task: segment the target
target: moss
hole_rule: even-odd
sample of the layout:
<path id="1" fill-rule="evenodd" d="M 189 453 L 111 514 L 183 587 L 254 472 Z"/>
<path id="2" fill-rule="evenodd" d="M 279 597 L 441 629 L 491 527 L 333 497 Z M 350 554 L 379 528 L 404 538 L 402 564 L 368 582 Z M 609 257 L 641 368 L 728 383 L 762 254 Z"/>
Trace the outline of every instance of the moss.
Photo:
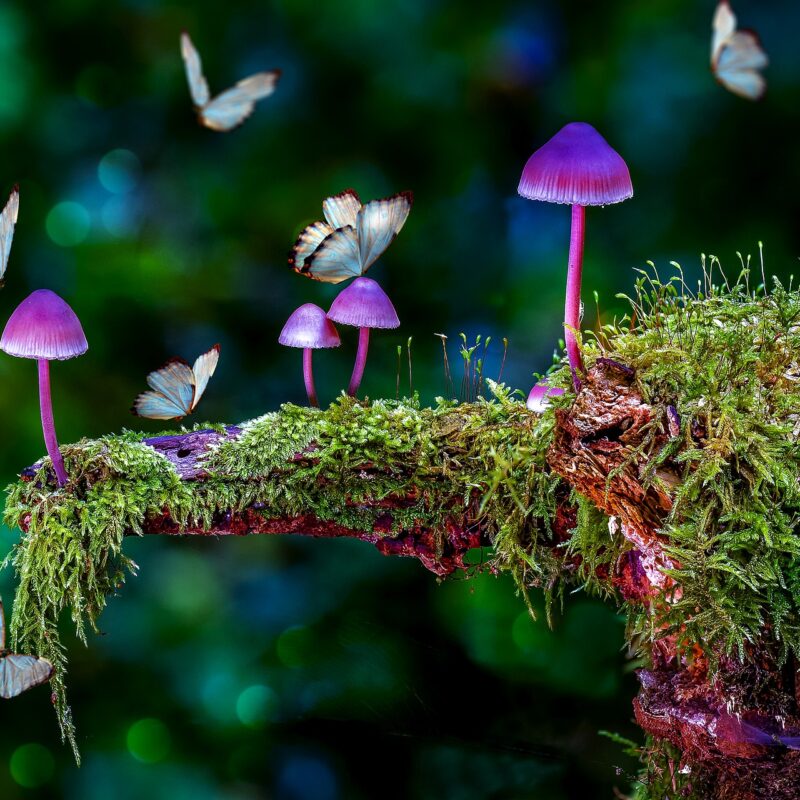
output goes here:
<path id="1" fill-rule="evenodd" d="M 606 327 L 586 349 L 633 366 L 641 396 L 663 416 L 668 405 L 676 407 L 682 421 L 680 439 L 669 443 L 651 464 L 673 456 L 683 473 L 671 513 L 662 531 L 670 553 L 681 567 L 673 572 L 681 593 L 659 608 L 655 619 L 641 619 L 633 633 L 649 634 L 663 625 L 660 635 L 681 632 L 685 643 L 699 643 L 711 655 L 734 652 L 744 659 L 748 643 L 771 637 L 784 660 L 791 653 L 800 656 L 800 538 L 795 530 L 800 507 L 800 462 L 797 437 L 800 427 L 800 294 L 776 283 L 770 293 L 750 290 L 746 270 L 735 285 L 713 286 L 708 275 L 700 295 L 689 292 L 679 276 L 664 284 L 654 276 L 643 276 L 631 301 L 637 319 Z M 654 482 L 655 468 L 647 473 Z"/>
<path id="2" fill-rule="evenodd" d="M 557 544 L 549 524 L 568 489 L 547 470 L 546 453 L 553 436 L 554 409 L 536 417 L 506 387 L 490 384 L 491 398 L 461 404 L 440 400 L 429 409 L 412 400 L 363 403 L 344 397 L 323 411 L 289 405 L 244 425 L 239 438 L 222 442 L 206 457 L 207 481 L 183 484 L 169 463 L 131 432 L 63 448 L 72 483 L 62 491 L 50 486 L 43 468 L 32 481 L 11 486 L 5 516 L 11 526 L 29 519 L 28 530 L 11 556 L 20 581 L 11 628 L 16 644 L 53 660 L 59 670 L 54 680 L 62 731 L 73 737 L 64 691 L 65 655 L 58 638 L 58 617 L 67 608 L 82 638 L 94 626 L 108 596 L 135 567 L 122 553 L 123 533 L 141 531 L 146 519 L 167 509 L 176 520 L 210 526 L 215 512 L 263 504 L 272 518 L 313 511 L 320 517 L 356 529 L 372 530 L 378 512 L 359 501 L 397 495 L 409 498 L 409 506 L 396 512 L 392 534 L 416 523 L 436 529 L 446 515 L 480 515 L 495 547 L 492 568 L 512 573 L 524 595 L 533 586 L 546 592 L 548 616 L 568 585 L 600 592 L 620 603 L 603 576 L 629 545 L 619 536 L 609 538 L 607 520 L 581 496 L 573 495 L 579 514 L 569 542 Z M 669 458 L 679 465 L 684 477 L 662 534 L 679 568 L 673 573 L 682 591 L 665 603 L 626 606 L 628 637 L 644 658 L 654 638 L 680 632 L 683 642 L 700 644 L 711 656 L 726 652 L 746 658 L 748 642 L 767 642 L 781 659 L 800 654 L 800 539 L 795 531 L 800 508 L 800 295 L 776 283 L 770 293 L 750 290 L 746 271 L 735 285 L 714 286 L 707 276 L 701 292 L 692 294 L 678 277 L 662 284 L 654 274 L 638 280 L 630 314 L 582 343 L 587 363 L 600 354 L 634 367 L 639 391 L 665 426 L 667 406 L 675 406 L 681 418 L 681 433 L 653 455 L 644 481 L 658 481 L 656 467 Z M 568 388 L 569 374 L 562 365 L 550 379 Z M 570 389 L 554 405 L 570 405 Z"/>
<path id="3" fill-rule="evenodd" d="M 11 485 L 5 513 L 7 523 L 28 529 L 10 556 L 20 580 L 10 629 L 16 646 L 51 659 L 57 668 L 54 685 L 61 730 L 75 748 L 74 733 L 65 694 L 66 654 L 59 640 L 58 620 L 67 608 L 82 641 L 94 628 L 107 599 L 136 567 L 122 552 L 125 532 L 141 532 L 148 517 L 159 517 L 166 508 L 176 521 L 209 527 L 217 511 L 242 510 L 261 503 L 271 519 L 309 512 L 355 530 L 372 531 L 381 509 L 364 503 L 393 495 L 410 499 L 408 507 L 392 510 L 393 528 L 386 536 L 415 525 L 441 530 L 443 517 L 482 517 L 486 533 L 497 543 L 496 567 L 513 571 L 521 586 L 540 585 L 552 596 L 561 570 L 560 559 L 551 553 L 549 522 L 555 511 L 556 484 L 545 469 L 545 454 L 553 429 L 553 412 L 537 418 L 503 386 L 492 384 L 492 397 L 463 405 L 441 400 L 432 408 L 421 408 L 417 400 L 358 402 L 345 396 L 324 411 L 290 405 L 245 424 L 239 437 L 223 441 L 205 457 L 204 466 L 210 476 L 202 482 L 182 482 L 168 460 L 143 443 L 141 434 L 126 433 L 62 448 L 71 483 L 62 490 L 50 485 L 48 460 L 31 480 Z"/>

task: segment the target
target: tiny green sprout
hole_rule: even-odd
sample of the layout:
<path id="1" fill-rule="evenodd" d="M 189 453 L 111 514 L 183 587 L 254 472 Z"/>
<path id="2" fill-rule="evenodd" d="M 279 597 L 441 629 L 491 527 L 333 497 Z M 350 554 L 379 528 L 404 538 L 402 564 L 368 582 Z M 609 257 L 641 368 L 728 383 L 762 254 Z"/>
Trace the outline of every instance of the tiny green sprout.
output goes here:
<path id="1" fill-rule="evenodd" d="M 409 381 L 409 396 L 414 397 L 412 366 L 412 338 L 414 337 L 409 336 L 407 342 L 408 363 Z"/>
<path id="2" fill-rule="evenodd" d="M 397 361 L 396 384 L 396 395 L 395 399 L 399 401 L 400 383 L 401 368 L 402 352 L 402 345 L 397 345 Z"/>

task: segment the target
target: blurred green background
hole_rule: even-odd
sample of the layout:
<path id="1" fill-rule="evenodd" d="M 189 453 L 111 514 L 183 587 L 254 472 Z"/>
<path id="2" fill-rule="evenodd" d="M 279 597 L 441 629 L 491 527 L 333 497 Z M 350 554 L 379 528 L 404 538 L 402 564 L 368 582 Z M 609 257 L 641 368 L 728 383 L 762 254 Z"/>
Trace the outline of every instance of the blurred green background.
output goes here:
<path id="1" fill-rule="evenodd" d="M 285 257 L 300 228 L 319 217 L 322 198 L 352 185 L 366 199 L 412 188 L 416 203 L 403 233 L 371 273 L 391 295 L 404 325 L 374 337 L 363 391 L 371 396 L 395 396 L 397 346 L 413 336 L 414 385 L 426 403 L 445 390 L 438 333 L 492 336 L 486 374 L 497 375 L 504 335 L 511 342 L 504 378 L 523 389 L 551 363 L 561 321 L 569 211 L 516 197 L 518 175 L 531 152 L 570 120 L 590 121 L 629 163 L 637 195 L 623 205 L 588 211 L 585 325 L 596 324 L 591 290 L 599 291 L 604 318 L 625 311 L 615 293 L 630 290 L 634 267 L 677 260 L 696 277 L 701 252 L 717 254 L 735 271 L 737 250 L 755 253 L 764 240 L 768 270 L 788 278 L 800 249 L 800 150 L 797 146 L 800 6 L 793 0 L 734 3 L 742 24 L 758 29 L 771 59 L 768 97 L 756 105 L 734 97 L 715 83 L 707 67 L 713 1 L 652 0 L 648 3 L 510 0 L 466 4 L 457 0 L 312 0 L 156 2 L 152 0 L 55 0 L 46 4 L 7 2 L 0 5 L 0 192 L 20 182 L 21 210 L 0 312 L 5 318 L 30 290 L 49 286 L 68 300 L 82 319 L 91 347 L 86 357 L 52 367 L 56 424 L 63 442 L 139 425 L 127 412 L 149 371 L 174 354 L 191 359 L 219 340 L 223 356 L 197 417 L 234 423 L 303 397 L 299 352 L 277 346 L 278 331 L 294 306 L 311 301 L 327 306 L 337 291 L 288 271 Z M 127 543 L 142 572 L 111 602 L 89 651 L 72 643 L 71 693 L 85 764 L 78 770 L 61 744 L 44 687 L 0 707 L 0 796 L 4 798 L 307 800 L 347 798 L 608 798 L 636 765 L 596 731 L 605 727 L 635 737 L 630 702 L 636 684 L 624 655 L 622 623 L 612 608 L 577 593 L 550 631 L 529 619 L 510 582 L 487 576 L 439 584 L 416 563 L 382 556 L 355 542 L 251 538 L 195 542 L 152 537 Z M 283 68 L 279 88 L 238 131 L 218 135 L 197 126 L 177 46 L 183 27 L 195 38 L 213 93 L 258 69 Z M 5 482 L 43 453 L 33 363 L 1 357 L 0 416 L 6 429 L 0 465 Z M 347 384 L 356 333 L 343 331 L 344 347 L 317 359 L 318 389 L 326 402 Z M 13 578 L 5 571 L 0 587 L 10 606 Z M 0 549 L 6 553 L 18 534 L 3 528 Z"/>

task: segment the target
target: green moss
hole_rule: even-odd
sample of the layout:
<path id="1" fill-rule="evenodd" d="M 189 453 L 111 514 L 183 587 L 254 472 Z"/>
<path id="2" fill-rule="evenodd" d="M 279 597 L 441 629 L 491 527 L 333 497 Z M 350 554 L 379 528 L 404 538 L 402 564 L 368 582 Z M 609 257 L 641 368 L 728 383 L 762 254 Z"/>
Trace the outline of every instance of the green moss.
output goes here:
<path id="1" fill-rule="evenodd" d="M 81 638 L 94 627 L 108 597 L 135 567 L 121 551 L 125 531 L 140 532 L 146 520 L 166 509 L 180 522 L 209 526 L 216 511 L 263 505 L 270 517 L 289 516 L 309 511 L 353 529 L 372 530 L 378 511 L 362 501 L 396 495 L 409 498 L 409 507 L 394 512 L 394 528 L 387 535 L 417 523 L 436 529 L 445 516 L 481 517 L 495 547 L 493 568 L 513 574 L 523 594 L 534 586 L 545 591 L 548 615 L 567 587 L 582 587 L 621 602 L 603 576 L 629 546 L 621 536 L 609 536 L 607 521 L 585 498 L 572 494 L 579 511 L 570 541 L 555 545 L 549 524 L 568 489 L 547 470 L 546 454 L 553 437 L 554 410 L 534 416 L 506 387 L 490 384 L 491 398 L 461 404 L 440 400 L 431 408 L 421 408 L 416 400 L 360 402 L 344 397 L 324 411 L 289 405 L 244 425 L 240 437 L 222 442 L 206 457 L 207 481 L 181 483 L 170 463 L 130 432 L 63 448 L 72 483 L 61 491 L 47 484 L 46 472 L 10 488 L 5 519 L 12 526 L 28 520 L 27 531 L 11 556 L 20 580 L 11 628 L 16 645 L 49 658 L 59 667 L 54 682 L 61 728 L 72 741 L 72 727 L 64 691 L 66 659 L 58 637 L 58 619 L 67 608 Z M 779 658 L 800 654 L 800 541 L 795 529 L 800 511 L 800 295 L 777 284 L 771 292 L 749 290 L 746 272 L 739 283 L 722 288 L 706 283 L 701 294 L 692 295 L 678 278 L 663 284 L 654 276 L 638 280 L 632 314 L 582 343 L 587 363 L 600 354 L 634 367 L 638 389 L 657 414 L 653 430 L 666 426 L 666 408 L 674 405 L 682 421 L 680 435 L 652 453 L 644 481 L 657 482 L 657 467 L 669 459 L 682 470 L 682 483 L 662 532 L 668 549 L 680 567 L 672 572 L 681 590 L 665 603 L 626 606 L 629 638 L 645 658 L 653 638 L 679 632 L 686 643 L 699 643 L 712 657 L 730 651 L 744 658 L 748 641 L 772 643 Z M 566 388 L 570 381 L 566 368 L 560 366 L 550 380 Z M 554 405 L 570 405 L 569 391 Z"/>
<path id="2" fill-rule="evenodd" d="M 66 655 L 59 638 L 58 621 L 66 609 L 84 643 L 110 595 L 136 567 L 122 552 L 125 532 L 141 532 L 147 519 L 167 510 L 176 521 L 210 527 L 215 512 L 248 508 L 260 503 L 269 517 L 292 516 L 312 510 L 319 517 L 358 530 L 371 531 L 380 511 L 364 502 L 396 495 L 409 499 L 410 506 L 392 511 L 393 527 L 387 537 L 415 524 L 441 530 L 444 516 L 473 517 L 479 513 L 498 549 L 497 566 L 514 572 L 521 586 L 540 585 L 552 597 L 560 574 L 560 559 L 551 553 L 549 523 L 555 509 L 556 483 L 545 469 L 545 454 L 553 428 L 553 412 L 537 418 L 505 388 L 492 384 L 493 397 L 462 405 L 440 400 L 433 408 L 420 408 L 416 400 L 363 403 L 344 397 L 323 411 L 290 405 L 245 424 L 239 438 L 224 441 L 208 454 L 203 465 L 210 477 L 201 482 L 181 482 L 171 464 L 132 432 L 62 448 L 71 483 L 62 490 L 48 484 L 47 461 L 32 480 L 11 485 L 5 513 L 7 523 L 28 528 L 10 557 L 20 579 L 11 625 L 15 646 L 51 659 L 58 669 L 53 682 L 62 732 L 74 746 L 74 733 L 65 694 Z"/>

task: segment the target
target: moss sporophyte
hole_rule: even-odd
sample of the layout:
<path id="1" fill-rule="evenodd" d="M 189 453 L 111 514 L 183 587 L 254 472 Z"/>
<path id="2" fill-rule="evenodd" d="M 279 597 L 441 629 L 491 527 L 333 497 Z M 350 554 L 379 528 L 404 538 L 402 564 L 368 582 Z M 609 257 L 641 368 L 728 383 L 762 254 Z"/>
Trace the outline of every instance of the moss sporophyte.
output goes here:
<path id="1" fill-rule="evenodd" d="M 546 380 L 564 394 L 550 393 L 545 410 L 535 414 L 505 386 L 489 382 L 490 396 L 466 404 L 442 400 L 425 409 L 415 400 L 362 402 L 343 396 L 325 410 L 288 405 L 243 425 L 235 438 L 220 434 L 199 465 L 203 480 L 182 480 L 174 465 L 137 433 L 128 432 L 61 447 L 70 481 L 63 489 L 53 485 L 48 459 L 30 477 L 10 486 L 4 519 L 25 532 L 8 558 L 20 579 L 11 626 L 14 647 L 49 659 L 56 667 L 53 685 L 61 729 L 74 746 L 74 732 L 65 693 L 66 655 L 57 631 L 59 618 L 66 609 L 82 641 L 95 626 L 108 598 L 137 567 L 123 553 L 124 536 L 146 532 L 149 522 L 168 513 L 176 525 L 209 530 L 220 513 L 248 510 L 274 518 L 291 518 L 308 512 L 350 530 L 375 532 L 388 539 L 413 526 L 441 531 L 453 518 L 479 525 L 486 545 L 494 549 L 489 568 L 512 575 L 523 595 L 535 588 L 545 593 L 548 615 L 577 587 L 612 598 L 627 617 L 627 641 L 645 664 L 653 642 L 671 636 L 712 656 L 748 659 L 748 643 L 762 642 L 780 659 L 800 655 L 800 542 L 795 530 L 800 507 L 800 361 L 800 294 L 776 283 L 769 293 L 749 291 L 745 277 L 733 287 L 706 286 L 692 295 L 680 281 L 637 280 L 630 316 L 583 339 L 583 358 L 588 366 L 600 358 L 630 371 L 635 389 L 652 410 L 653 421 L 636 453 L 648 452 L 641 484 L 669 490 L 673 503 L 658 534 L 672 567 L 662 596 L 645 604 L 624 598 L 608 576 L 633 546 L 587 498 L 569 487 L 547 467 L 558 415 L 575 402 L 569 365 L 563 362 Z M 380 526 L 381 500 L 400 497 L 407 501 L 392 510 L 391 526 Z M 663 486 L 662 465 L 668 462 L 681 471 L 678 485 Z M 558 515 L 565 502 L 577 510 L 569 518 Z"/>

